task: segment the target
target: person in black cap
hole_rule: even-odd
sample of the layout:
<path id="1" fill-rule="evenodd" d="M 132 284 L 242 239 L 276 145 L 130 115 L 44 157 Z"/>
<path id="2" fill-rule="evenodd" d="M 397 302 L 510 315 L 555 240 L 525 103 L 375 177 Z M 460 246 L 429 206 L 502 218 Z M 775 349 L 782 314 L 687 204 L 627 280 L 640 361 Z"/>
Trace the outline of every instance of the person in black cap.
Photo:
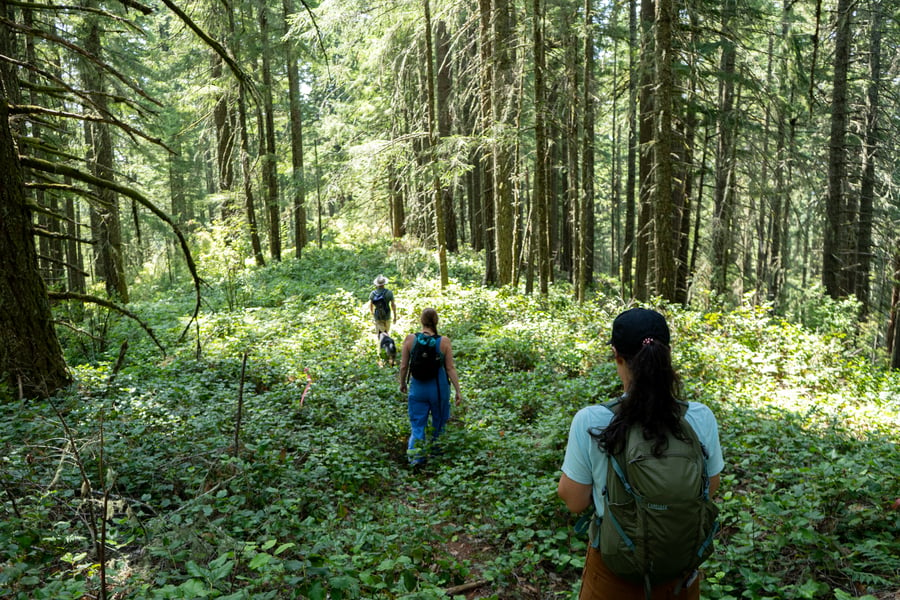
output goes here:
<path id="1" fill-rule="evenodd" d="M 597 524 L 604 516 L 604 495 L 611 456 L 619 456 L 627 446 L 627 434 L 633 425 L 641 426 L 646 440 L 654 443 L 653 454 L 673 436 L 681 440 L 688 437 L 680 424 L 686 422 L 695 433 L 704 450 L 709 495 L 717 489 L 724 464 L 715 417 L 708 407 L 696 402 L 683 403 L 679 401 L 680 381 L 671 363 L 670 330 L 663 315 L 650 309 L 634 308 L 618 314 L 613 323 L 610 341 L 618 374 L 625 390 L 617 402 L 593 405 L 582 409 L 573 417 L 557 492 L 572 512 L 579 513 L 594 505 Z M 699 580 L 696 572 L 652 587 L 624 579 L 611 570 L 601 558 L 599 535 L 593 535 L 589 546 L 582 579 L 580 600 L 642 600 L 646 598 L 699 600 Z"/>

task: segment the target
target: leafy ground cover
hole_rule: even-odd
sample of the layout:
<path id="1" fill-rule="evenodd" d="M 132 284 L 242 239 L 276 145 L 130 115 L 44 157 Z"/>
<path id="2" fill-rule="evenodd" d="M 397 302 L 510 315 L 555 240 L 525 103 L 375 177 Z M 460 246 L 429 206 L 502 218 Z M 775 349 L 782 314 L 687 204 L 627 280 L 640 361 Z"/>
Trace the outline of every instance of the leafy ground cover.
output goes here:
<path id="1" fill-rule="evenodd" d="M 97 312 L 87 318 L 108 343 L 63 332 L 78 384 L 71 392 L 45 402 L 16 400 L 11 390 L 0 391 L 0 499 L 0 599 L 95 599 L 104 583 L 110 599 L 437 598 L 571 598 L 577 587 L 586 544 L 555 494 L 570 418 L 579 407 L 612 397 L 619 389 L 606 342 L 610 320 L 623 306 L 614 298 L 597 297 L 579 306 L 566 285 L 555 285 L 548 300 L 481 288 L 478 260 L 453 256 L 450 289 L 438 292 L 431 256 L 414 248 L 378 243 L 354 250 L 335 245 L 259 271 L 234 270 L 212 255 L 200 263 L 209 286 L 199 322 L 178 342 L 191 308 L 191 292 L 148 282 L 132 305 L 168 344 L 165 356 L 130 322 Z M 891 599 L 900 594 L 900 523 L 897 443 L 900 438 L 900 378 L 863 361 L 851 324 L 813 332 L 756 308 L 702 312 L 662 306 L 673 323 L 675 352 L 689 398 L 710 404 L 719 419 L 727 465 L 720 494 L 723 529 L 702 588 L 704 598 Z M 396 369 L 379 366 L 365 303 L 373 273 L 390 276 L 401 311 L 395 337 L 414 329 L 416 315 L 426 306 L 438 308 L 442 333 L 452 336 L 466 402 L 456 411 L 437 457 L 420 473 L 405 466 L 406 410 L 396 384 Z M 113 371 L 123 338 L 130 342 L 121 371 Z"/>

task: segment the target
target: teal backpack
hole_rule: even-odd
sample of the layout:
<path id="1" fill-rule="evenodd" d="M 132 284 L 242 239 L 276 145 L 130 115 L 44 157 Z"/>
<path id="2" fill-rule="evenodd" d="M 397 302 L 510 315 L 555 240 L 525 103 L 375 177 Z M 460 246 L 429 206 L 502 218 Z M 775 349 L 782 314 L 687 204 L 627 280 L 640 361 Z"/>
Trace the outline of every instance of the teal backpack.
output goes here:
<path id="1" fill-rule="evenodd" d="M 420 381 L 429 381 L 437 378 L 440 367 L 443 363 L 443 355 L 440 350 L 440 336 L 431 336 L 421 332 L 416 334 L 410 353 L 409 366 L 409 375 Z"/>
<path id="2" fill-rule="evenodd" d="M 648 600 L 652 586 L 679 578 L 685 580 L 712 554 L 714 537 L 718 529 L 718 509 L 709 497 L 709 479 L 706 467 L 706 451 L 693 429 L 684 417 L 688 404 L 680 402 L 681 408 L 680 425 L 690 441 L 686 442 L 669 433 L 667 447 L 658 458 L 651 453 L 654 441 L 645 439 L 641 425 L 633 426 L 628 432 L 624 451 L 616 455 L 610 455 L 606 483 L 603 491 L 604 515 L 599 525 L 599 549 L 604 563 L 621 578 L 645 585 Z M 613 400 L 602 404 L 616 414 L 621 400 Z"/>

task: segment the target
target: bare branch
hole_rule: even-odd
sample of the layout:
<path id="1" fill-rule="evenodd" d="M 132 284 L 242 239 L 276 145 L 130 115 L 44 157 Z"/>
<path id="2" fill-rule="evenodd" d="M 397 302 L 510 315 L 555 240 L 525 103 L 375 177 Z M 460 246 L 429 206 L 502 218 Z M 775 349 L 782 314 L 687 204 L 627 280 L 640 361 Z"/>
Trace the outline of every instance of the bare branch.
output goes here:
<path id="1" fill-rule="evenodd" d="M 249 90 L 251 94 L 255 99 L 259 100 L 259 93 L 251 78 L 240 67 L 236 61 L 222 44 L 212 38 L 203 30 L 183 11 L 171 0 L 162 0 L 162 2 L 180 18 L 191 30 L 223 59 L 229 67 L 241 86 Z"/>
<path id="2" fill-rule="evenodd" d="M 119 313 L 136 321 L 148 334 L 165 356 L 166 351 L 163 345 L 160 343 L 152 329 L 138 316 L 125 308 L 120 306 L 113 302 L 103 298 L 89 295 L 72 292 L 62 292 L 48 291 L 48 297 L 52 300 L 73 300 L 91 303 L 99 305 Z"/>
<path id="3" fill-rule="evenodd" d="M 22 2 L 14 0 L 5 0 L 7 5 L 25 8 L 35 11 L 42 11 L 79 12 L 96 14 L 115 21 L 121 22 L 136 31 L 141 31 L 141 28 L 130 21 L 119 16 L 99 8 L 83 6 L 45 4 L 28 2 Z M 150 14 L 154 11 L 148 7 L 143 6 L 137 10 L 146 15 Z"/>
<path id="4" fill-rule="evenodd" d="M 23 166 L 51 173 L 67 176 L 86 183 L 111 190 L 131 198 L 144 206 L 161 220 L 170 226 L 177 237 L 194 283 L 196 298 L 194 311 L 179 339 L 183 339 L 199 312 L 201 304 L 201 289 L 202 281 L 197 273 L 196 266 L 185 237 L 180 229 L 168 215 L 157 207 L 147 198 L 142 194 L 134 189 L 116 182 L 94 176 L 69 166 L 40 159 L 33 157 L 23 156 L 19 158 Z"/>
<path id="5" fill-rule="evenodd" d="M 64 240 L 74 241 L 85 244 L 96 244 L 98 241 L 91 239 L 81 238 L 47 230 L 39 227 L 33 227 L 32 229 L 34 234 L 46 238 Z"/>
<path id="6" fill-rule="evenodd" d="M 9 114 L 13 115 L 20 114 L 34 115 L 32 114 L 47 115 L 62 118 L 66 118 L 111 124 L 123 130 L 130 135 L 136 135 L 150 142 L 161 146 L 172 152 L 169 148 L 167 148 L 160 138 L 153 138 L 113 117 L 108 119 L 103 117 L 97 116 L 66 112 L 35 105 L 9 105 Z"/>
<path id="7" fill-rule="evenodd" d="M 0 23 L 4 24 L 13 29 L 21 31 L 25 34 L 44 39 L 48 41 L 56 43 L 74 52 L 90 61 L 114 76 L 124 84 L 140 96 L 153 103 L 159 106 L 163 106 L 162 103 L 152 98 L 136 84 L 123 74 L 109 64 L 77 45 L 59 36 L 36 28 L 28 27 L 20 23 L 1 17 L 0 18 Z"/>

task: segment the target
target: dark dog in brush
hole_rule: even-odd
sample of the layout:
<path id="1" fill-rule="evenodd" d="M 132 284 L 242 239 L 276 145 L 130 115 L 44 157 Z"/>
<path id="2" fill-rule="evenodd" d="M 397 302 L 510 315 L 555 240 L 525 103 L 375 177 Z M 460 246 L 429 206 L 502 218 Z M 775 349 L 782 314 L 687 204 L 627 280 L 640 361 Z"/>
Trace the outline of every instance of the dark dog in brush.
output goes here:
<path id="1" fill-rule="evenodd" d="M 393 339 L 384 332 L 379 332 L 378 336 L 379 338 L 379 353 L 383 364 L 389 363 L 392 368 L 395 364 L 397 351 Z"/>

